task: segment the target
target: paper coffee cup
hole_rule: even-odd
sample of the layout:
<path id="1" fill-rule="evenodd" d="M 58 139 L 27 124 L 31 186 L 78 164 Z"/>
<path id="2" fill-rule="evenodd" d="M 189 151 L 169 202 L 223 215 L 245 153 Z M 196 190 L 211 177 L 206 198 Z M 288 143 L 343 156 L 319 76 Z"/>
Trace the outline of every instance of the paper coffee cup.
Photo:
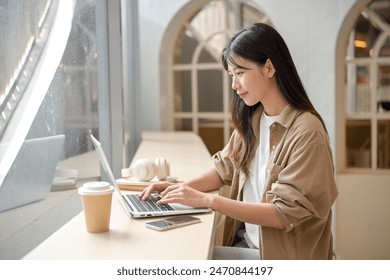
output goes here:
<path id="1" fill-rule="evenodd" d="M 78 192 L 81 197 L 84 213 L 87 231 L 92 233 L 105 232 L 109 230 L 111 208 L 112 194 L 114 189 L 109 183 L 105 182 L 88 182 L 78 189 Z"/>

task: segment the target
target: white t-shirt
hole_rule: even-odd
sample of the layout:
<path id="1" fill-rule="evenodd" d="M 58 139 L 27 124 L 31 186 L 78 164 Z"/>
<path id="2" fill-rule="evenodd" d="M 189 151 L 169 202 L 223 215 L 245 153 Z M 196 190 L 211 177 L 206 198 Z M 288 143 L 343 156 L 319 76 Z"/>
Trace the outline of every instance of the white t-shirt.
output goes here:
<path id="1" fill-rule="evenodd" d="M 249 173 L 245 182 L 243 192 L 243 200 L 247 202 L 255 202 L 260 203 L 265 182 L 266 172 L 266 167 L 270 152 L 269 141 L 270 136 L 269 129 L 272 123 L 276 121 L 279 116 L 267 116 L 263 111 L 260 122 L 260 137 L 259 146 L 257 147 L 255 156 L 249 168 Z M 252 246 L 259 249 L 259 226 L 255 224 L 245 223 L 246 231 L 245 239 L 250 247 Z"/>

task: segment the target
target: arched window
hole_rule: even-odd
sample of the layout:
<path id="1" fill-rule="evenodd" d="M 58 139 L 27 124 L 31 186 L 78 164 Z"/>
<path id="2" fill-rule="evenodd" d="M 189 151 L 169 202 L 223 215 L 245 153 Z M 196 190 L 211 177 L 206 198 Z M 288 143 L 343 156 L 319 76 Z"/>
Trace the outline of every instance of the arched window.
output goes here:
<path id="1" fill-rule="evenodd" d="M 231 131 L 229 100 L 231 95 L 231 87 L 229 79 L 222 66 L 220 59 L 221 52 L 229 37 L 241 27 L 254 22 L 266 22 L 270 24 L 268 17 L 251 1 L 213 0 L 215 1 L 191 1 L 183 10 L 187 11 L 188 16 L 179 23 L 172 20 L 177 28 L 177 32 L 166 31 L 165 40 L 169 37 L 175 41 L 171 46 L 172 53 L 161 65 L 168 65 L 166 69 L 170 72 L 168 82 L 162 94 L 169 93 L 162 106 L 170 109 L 164 109 L 163 128 L 170 130 L 183 131 L 193 131 L 200 135 L 211 153 L 220 150 L 228 141 Z M 193 5 L 192 10 L 188 9 L 188 5 Z M 177 35 L 173 38 L 172 33 Z M 178 14 L 182 15 L 182 10 Z"/>
<path id="2" fill-rule="evenodd" d="M 343 165 L 349 169 L 355 168 L 373 170 L 390 170 L 390 0 L 375 0 L 367 1 L 351 30 L 347 46 L 345 60 L 345 89 L 343 115 L 345 126 L 345 145 L 346 155 Z"/>
<path id="3" fill-rule="evenodd" d="M 389 259 L 389 248 L 384 246 L 390 233 L 390 227 L 383 223 L 390 209 L 386 201 L 390 194 L 389 182 L 390 178 L 390 168 L 389 164 L 390 152 L 390 112 L 387 106 L 389 102 L 388 95 L 390 60 L 390 0 L 360 0 L 355 2 L 346 16 L 340 30 L 337 42 L 336 54 L 337 126 L 337 150 L 335 154 L 337 161 L 337 179 L 339 194 L 336 204 L 335 219 L 335 240 L 336 248 L 342 259 Z M 375 230 L 371 231 L 367 228 L 368 223 Z M 375 199 L 367 203 L 374 193 Z M 379 235 L 376 229 L 381 228 Z M 357 220 L 350 217 L 360 217 Z"/>

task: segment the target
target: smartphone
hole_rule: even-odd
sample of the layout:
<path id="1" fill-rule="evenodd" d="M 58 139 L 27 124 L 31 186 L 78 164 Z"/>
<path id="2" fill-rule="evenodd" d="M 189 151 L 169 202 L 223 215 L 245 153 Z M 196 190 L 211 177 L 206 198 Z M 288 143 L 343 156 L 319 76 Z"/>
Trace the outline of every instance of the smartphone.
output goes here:
<path id="1" fill-rule="evenodd" d="M 179 215 L 181 216 L 177 216 L 161 220 L 146 223 L 146 227 L 154 230 L 161 231 L 162 231 L 183 226 L 201 222 L 199 218 L 187 215 Z"/>

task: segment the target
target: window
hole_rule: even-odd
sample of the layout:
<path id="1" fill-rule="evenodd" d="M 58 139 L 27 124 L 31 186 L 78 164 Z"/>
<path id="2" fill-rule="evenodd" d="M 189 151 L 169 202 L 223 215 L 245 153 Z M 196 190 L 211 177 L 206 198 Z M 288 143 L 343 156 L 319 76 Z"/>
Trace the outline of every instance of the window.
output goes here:
<path id="1" fill-rule="evenodd" d="M 345 64 L 346 69 L 345 112 L 346 127 L 345 134 L 345 144 L 347 153 L 346 168 L 364 168 L 372 170 L 390 170 L 390 2 L 386 0 L 375 0 L 368 3 L 358 18 L 350 35 L 346 53 Z"/>
<path id="2" fill-rule="evenodd" d="M 2 59 L 6 63 L 1 63 L 2 71 L 6 75 L 1 75 L 0 86 L 1 106 L 0 139 L 2 144 L 0 152 L 1 179 L 5 176 L 25 139 L 39 138 L 61 134 L 65 134 L 65 141 L 62 159 L 75 158 L 88 154 L 92 149 L 92 144 L 89 138 L 89 131 L 98 132 L 97 60 L 96 39 L 96 0 L 83 1 L 37 0 L 35 1 L 1 1 L 0 6 L 1 17 L 0 34 L 0 52 Z M 79 161 L 77 166 L 73 164 L 71 168 L 78 168 L 79 175 L 88 177 L 91 167 Z M 95 160 L 97 172 L 99 162 Z"/>
<path id="3" fill-rule="evenodd" d="M 172 78 L 172 88 L 173 94 L 171 98 L 173 112 L 171 129 L 181 131 L 193 131 L 200 135 L 211 153 L 218 151 L 227 143 L 231 133 L 230 110 L 229 105 L 231 93 L 230 79 L 221 65 L 220 56 L 228 38 L 236 32 L 240 27 L 255 22 L 266 22 L 270 24 L 268 17 L 250 1 L 216 1 L 208 2 L 197 10 L 180 28 L 173 51 L 173 57 L 170 62 L 173 73 Z"/>
<path id="4" fill-rule="evenodd" d="M 94 1 L 78 1 L 74 13 L 72 25 L 67 45 L 60 63 L 44 99 L 36 116 L 33 124 L 29 132 L 29 138 L 44 137 L 51 133 L 60 134 L 66 134 L 66 139 L 64 153 L 64 157 L 67 158 L 82 154 L 92 149 L 91 143 L 89 137 L 89 131 L 97 133 L 98 125 L 98 120 L 97 111 L 98 107 L 97 80 L 97 52 L 96 48 L 95 11 L 95 5 Z"/>
<path id="5" fill-rule="evenodd" d="M 36 40 L 39 36 L 43 37 L 43 23 L 48 24 L 53 21 L 53 17 L 49 15 L 51 1 L 44 0 L 27 3 L 25 2 L 3 1 L 0 5 L 0 74 L 0 139 L 3 134 L 28 83 L 28 77 L 35 68 L 37 60 L 41 54 L 42 50 L 42 44 L 39 44 Z"/>

